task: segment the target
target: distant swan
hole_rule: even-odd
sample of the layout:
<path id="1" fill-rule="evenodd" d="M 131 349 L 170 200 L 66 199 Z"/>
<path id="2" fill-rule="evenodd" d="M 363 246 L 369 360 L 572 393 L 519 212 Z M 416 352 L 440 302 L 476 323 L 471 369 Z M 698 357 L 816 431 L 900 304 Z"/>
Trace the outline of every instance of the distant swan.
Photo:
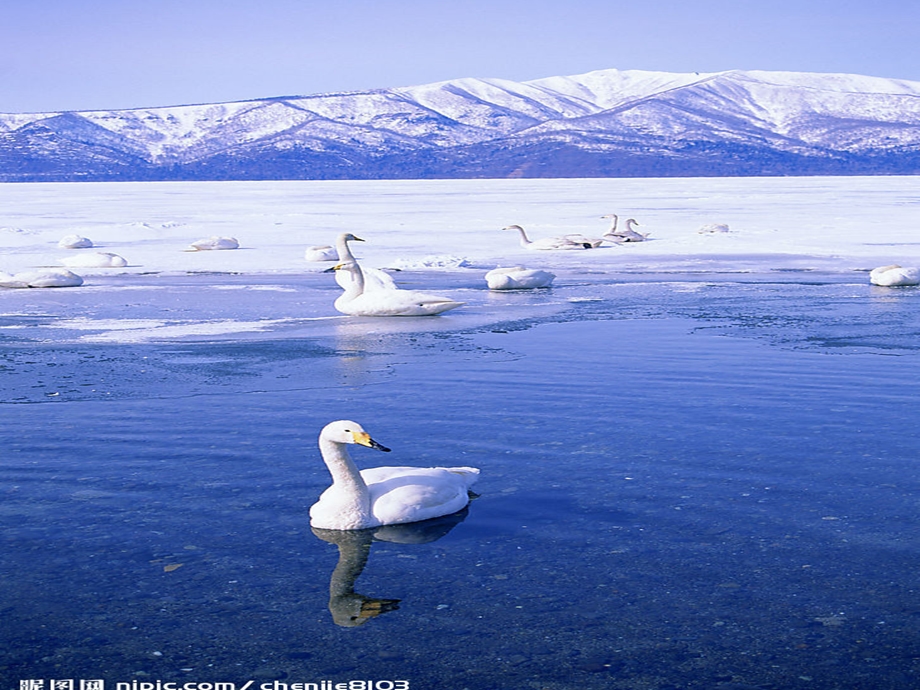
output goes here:
<path id="1" fill-rule="evenodd" d="M 485 278 L 489 289 L 500 290 L 529 289 L 547 287 L 551 284 L 555 277 L 554 273 L 538 269 L 528 269 L 521 267 L 512 267 L 508 268 L 496 268 L 486 273 Z"/>
<path id="2" fill-rule="evenodd" d="M 380 289 L 394 290 L 398 288 L 391 275 L 380 269 L 369 267 L 361 267 L 364 280 L 364 292 L 370 292 Z M 357 262 L 348 243 L 352 241 L 365 242 L 351 233 L 342 233 L 337 237 L 335 250 L 342 263 Z M 348 289 L 353 279 L 351 272 L 332 269 L 335 273 L 336 282 L 344 289 Z"/>
<path id="3" fill-rule="evenodd" d="M 185 251 L 226 250 L 238 249 L 240 245 L 237 239 L 232 237 L 211 236 L 211 237 L 193 242 Z"/>
<path id="4" fill-rule="evenodd" d="M 82 285 L 84 281 L 82 277 L 65 269 L 49 269 L 17 273 L 16 275 L 0 272 L 0 287 L 13 288 L 40 288 L 73 287 Z"/>
<path id="5" fill-rule="evenodd" d="M 531 241 L 527 236 L 524 229 L 519 225 L 511 225 L 502 229 L 506 230 L 517 230 L 520 234 L 520 243 L 522 247 L 532 250 L 580 250 L 592 248 L 590 244 L 586 242 L 579 242 L 569 239 L 564 236 L 548 237 Z"/>
<path id="6" fill-rule="evenodd" d="M 89 248 L 94 246 L 92 240 L 77 234 L 73 234 L 63 237 L 58 243 L 58 248 L 70 249 Z"/>
<path id="7" fill-rule="evenodd" d="M 325 426 L 319 436 L 319 446 L 324 461 L 332 476 L 333 483 L 310 509 L 311 526 L 319 529 L 354 530 L 387 525 L 417 522 L 454 513 L 464 508 L 469 502 L 469 488 L 478 478 L 479 470 L 471 467 L 433 468 L 405 467 L 378 467 L 359 471 L 347 453 L 346 444 L 357 444 L 387 452 L 387 448 L 374 441 L 360 424 L 340 419 Z"/>
<path id="8" fill-rule="evenodd" d="M 648 238 L 648 234 L 643 234 L 635 231 L 633 227 L 638 225 L 637 221 L 631 218 L 625 221 L 626 229 L 617 229 L 618 217 L 614 214 L 609 214 L 603 218 L 613 217 L 614 221 L 611 228 L 603 235 L 605 240 L 618 244 L 628 242 L 639 242 L 644 241 Z"/>
<path id="9" fill-rule="evenodd" d="M 305 250 L 304 259 L 308 262 L 316 262 L 339 261 L 340 258 L 336 248 L 329 245 L 323 245 L 321 246 L 313 246 L 309 247 Z"/>
<path id="10" fill-rule="evenodd" d="M 920 285 L 920 268 L 916 267 L 902 267 L 896 264 L 874 268 L 870 273 L 870 283 L 880 286 L 892 287 L 897 286 L 907 286 Z"/>
<path id="11" fill-rule="evenodd" d="M 77 255 L 64 258 L 60 260 L 63 265 L 69 267 L 88 267 L 99 268 L 126 267 L 128 264 L 127 260 L 117 254 L 105 252 L 95 252 L 91 253 L 82 253 Z"/>
<path id="12" fill-rule="evenodd" d="M 697 232 L 700 234 L 715 234 L 730 233 L 729 225 L 719 223 L 711 223 L 702 226 Z"/>
<path id="13" fill-rule="evenodd" d="M 374 289 L 366 292 L 364 274 L 356 260 L 333 267 L 336 272 L 347 271 L 351 278 L 343 287 L 345 291 L 334 303 L 335 308 L 342 313 L 358 316 L 431 316 L 459 307 L 462 303 L 444 297 L 421 291 L 396 289 Z"/>

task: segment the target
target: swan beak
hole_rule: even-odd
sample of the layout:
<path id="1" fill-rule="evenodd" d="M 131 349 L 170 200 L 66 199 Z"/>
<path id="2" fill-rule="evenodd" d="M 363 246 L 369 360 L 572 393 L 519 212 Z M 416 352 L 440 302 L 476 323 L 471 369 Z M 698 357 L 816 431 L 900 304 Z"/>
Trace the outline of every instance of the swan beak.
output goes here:
<path id="1" fill-rule="evenodd" d="M 351 432 L 355 443 L 364 446 L 385 452 L 389 452 L 392 450 L 374 441 L 366 432 Z"/>
<path id="2" fill-rule="evenodd" d="M 347 265 L 346 263 L 339 263 L 332 267 L 324 270 L 323 272 L 326 273 L 332 273 L 338 270 L 340 270 L 344 269 Z"/>
<path id="3" fill-rule="evenodd" d="M 361 238 L 354 236 L 352 236 L 352 241 L 358 241 L 363 242 L 366 241 Z"/>

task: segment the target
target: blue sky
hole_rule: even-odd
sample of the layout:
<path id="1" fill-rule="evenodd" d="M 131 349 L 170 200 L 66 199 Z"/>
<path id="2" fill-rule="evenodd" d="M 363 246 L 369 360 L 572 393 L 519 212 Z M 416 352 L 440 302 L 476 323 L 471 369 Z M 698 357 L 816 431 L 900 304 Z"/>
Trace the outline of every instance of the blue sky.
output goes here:
<path id="1" fill-rule="evenodd" d="M 471 76 L 524 80 L 611 68 L 682 72 L 750 69 L 856 73 L 920 81 L 920 3 L 915 0 L 776 0 L 752 2 L 745 0 L 461 0 L 15 0 L 5 5 L 0 22 L 0 113 L 125 108 L 216 102 L 419 84 Z"/>

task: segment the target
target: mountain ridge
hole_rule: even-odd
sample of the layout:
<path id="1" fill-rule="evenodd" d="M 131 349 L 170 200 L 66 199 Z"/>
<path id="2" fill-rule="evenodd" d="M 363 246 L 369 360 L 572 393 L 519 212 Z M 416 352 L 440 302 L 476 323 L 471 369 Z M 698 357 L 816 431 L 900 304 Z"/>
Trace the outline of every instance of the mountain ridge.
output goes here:
<path id="1" fill-rule="evenodd" d="M 357 179 L 539 176 L 544 177 L 865 174 L 915 174 L 920 172 L 920 82 L 843 74 L 731 70 L 711 73 L 675 73 L 612 69 L 522 82 L 470 77 L 414 86 L 203 104 L 131 109 L 0 115 L 0 181 L 227 179 Z"/>

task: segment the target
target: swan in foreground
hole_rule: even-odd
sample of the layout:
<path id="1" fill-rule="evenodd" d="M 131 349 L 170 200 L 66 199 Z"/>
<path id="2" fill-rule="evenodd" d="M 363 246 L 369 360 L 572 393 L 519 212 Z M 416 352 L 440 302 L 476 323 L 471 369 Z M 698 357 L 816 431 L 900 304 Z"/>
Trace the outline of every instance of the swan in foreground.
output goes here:
<path id="1" fill-rule="evenodd" d="M 304 259 L 308 262 L 318 262 L 339 261 L 340 259 L 338 252 L 335 247 L 328 245 L 314 246 L 309 247 L 305 250 Z"/>
<path id="2" fill-rule="evenodd" d="M 578 242 L 565 236 L 547 237 L 532 241 L 527 236 L 524 229 L 519 225 L 509 225 L 502 230 L 517 230 L 520 234 L 520 243 L 522 247 L 532 250 L 581 250 L 593 248 L 590 242 Z"/>
<path id="3" fill-rule="evenodd" d="M 128 264 L 127 260 L 117 254 L 105 252 L 94 252 L 92 253 L 85 253 L 74 256 L 64 258 L 60 260 L 63 265 L 69 267 L 90 267 L 95 268 L 118 267 L 126 267 Z"/>
<path id="4" fill-rule="evenodd" d="M 58 247 L 65 249 L 72 249 L 89 248 L 94 246 L 92 240 L 77 234 L 72 234 L 64 237 L 58 242 Z"/>
<path id="5" fill-rule="evenodd" d="M 427 316 L 436 315 L 464 304 L 442 296 L 420 291 L 394 288 L 388 289 L 379 288 L 366 290 L 364 272 L 356 260 L 333 267 L 336 273 L 347 272 L 351 279 L 337 281 L 344 289 L 344 293 L 334 301 L 335 308 L 342 313 L 357 316 Z"/>
<path id="6" fill-rule="evenodd" d="M 65 269 L 48 269 L 18 273 L 14 275 L 0 272 L 0 287 L 13 288 L 39 288 L 62 287 L 75 287 L 83 284 L 83 278 Z"/>
<path id="7" fill-rule="evenodd" d="M 880 286 L 892 287 L 893 286 L 907 286 L 920 285 L 920 268 L 916 267 L 905 267 L 895 264 L 874 268 L 870 273 L 870 283 Z"/>
<path id="8" fill-rule="evenodd" d="M 237 239 L 232 237 L 211 236 L 211 237 L 193 242 L 185 251 L 226 250 L 238 249 L 240 245 Z"/>
<path id="9" fill-rule="evenodd" d="M 541 288 L 550 286 L 556 275 L 550 272 L 538 269 L 528 269 L 521 267 L 512 267 L 508 268 L 497 268 L 485 273 L 485 279 L 490 290 L 505 290 Z"/>
<path id="10" fill-rule="evenodd" d="M 398 289 L 391 275 L 380 269 L 368 267 L 361 267 L 364 280 L 364 292 L 369 292 L 380 289 L 394 290 Z M 337 237 L 335 250 L 342 263 L 357 263 L 348 243 L 352 241 L 365 242 L 351 233 L 342 233 Z M 347 290 L 353 279 L 352 274 L 347 271 L 339 271 L 334 269 L 336 281 L 343 289 Z"/>
<path id="11" fill-rule="evenodd" d="M 639 225 L 636 220 L 631 218 L 625 221 L 626 229 L 617 229 L 618 219 L 617 214 L 609 214 L 601 218 L 614 218 L 611 228 L 604 234 L 604 239 L 611 242 L 619 244 L 627 242 L 639 242 L 644 241 L 648 238 L 648 234 L 639 233 L 633 227 Z"/>
<path id="12" fill-rule="evenodd" d="M 333 483 L 310 509 L 311 526 L 319 529 L 352 530 L 388 525 L 417 522 L 454 513 L 464 508 L 469 502 L 469 487 L 478 479 L 479 469 L 469 467 L 435 468 L 401 467 L 378 467 L 358 471 L 346 448 L 346 444 L 356 444 L 386 452 L 390 451 L 372 439 L 362 426 L 352 421 L 339 420 L 325 426 L 319 435 L 319 445 L 322 456 L 332 476 Z"/>

